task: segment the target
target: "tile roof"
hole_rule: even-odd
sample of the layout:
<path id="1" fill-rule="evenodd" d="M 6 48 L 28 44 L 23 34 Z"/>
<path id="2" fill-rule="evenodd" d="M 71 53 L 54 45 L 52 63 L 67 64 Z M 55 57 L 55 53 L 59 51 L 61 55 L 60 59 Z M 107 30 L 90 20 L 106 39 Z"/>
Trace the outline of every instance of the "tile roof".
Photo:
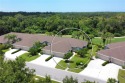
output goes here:
<path id="1" fill-rule="evenodd" d="M 125 42 L 119 42 L 115 43 L 109 44 L 106 46 L 111 49 L 114 48 L 112 49 L 120 47 L 125 46 Z"/>
<path id="2" fill-rule="evenodd" d="M 108 56 L 119 59 L 123 61 L 125 61 L 125 42 L 120 42 L 116 43 L 113 43 L 106 46 L 110 49 L 108 49 L 102 50 L 98 52 L 98 54 L 102 54 Z"/>
<path id="3" fill-rule="evenodd" d="M 72 38 L 57 37 L 51 36 L 47 36 L 39 34 L 34 34 L 20 33 L 16 33 L 12 32 L 8 34 L 13 34 L 17 35 L 17 38 L 21 38 L 21 41 L 15 43 L 12 45 L 17 45 L 29 47 L 32 47 L 33 44 L 38 41 L 42 42 L 46 41 L 51 43 L 52 41 L 52 50 L 58 52 L 66 53 L 67 51 L 71 50 L 71 47 L 80 47 L 81 48 L 87 45 L 87 42 L 85 41 L 80 40 Z M 0 43 L 4 43 L 8 40 L 4 39 L 4 37 L 5 35 L 1 35 L 3 36 L 0 36 Z M 42 49 L 50 50 L 50 46 L 47 46 Z"/>

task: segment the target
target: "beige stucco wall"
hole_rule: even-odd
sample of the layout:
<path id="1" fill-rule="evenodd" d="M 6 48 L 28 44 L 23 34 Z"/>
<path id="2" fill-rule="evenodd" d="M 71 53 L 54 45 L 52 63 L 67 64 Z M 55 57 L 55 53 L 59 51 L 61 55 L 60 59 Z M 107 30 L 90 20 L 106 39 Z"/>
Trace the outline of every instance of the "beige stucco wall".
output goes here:
<path id="1" fill-rule="evenodd" d="M 109 56 L 106 56 L 102 54 L 97 53 L 97 55 L 100 59 L 107 60 L 105 61 L 109 60 Z"/>
<path id="2" fill-rule="evenodd" d="M 125 61 L 124 61 L 111 57 L 98 53 L 97 54 L 97 55 L 99 58 L 107 61 L 108 60 L 111 58 L 111 62 L 115 63 L 116 64 L 121 66 L 125 66 Z"/>
<path id="3" fill-rule="evenodd" d="M 55 51 L 50 52 L 50 50 L 47 50 L 43 49 L 43 53 L 47 54 L 51 54 L 55 56 L 56 57 L 58 57 L 63 58 L 64 54 L 65 53 L 57 52 L 53 52 Z"/>
<path id="4" fill-rule="evenodd" d="M 30 47 L 18 45 L 14 45 L 13 44 L 14 48 L 19 49 L 20 48 L 26 51 L 28 51 Z"/>

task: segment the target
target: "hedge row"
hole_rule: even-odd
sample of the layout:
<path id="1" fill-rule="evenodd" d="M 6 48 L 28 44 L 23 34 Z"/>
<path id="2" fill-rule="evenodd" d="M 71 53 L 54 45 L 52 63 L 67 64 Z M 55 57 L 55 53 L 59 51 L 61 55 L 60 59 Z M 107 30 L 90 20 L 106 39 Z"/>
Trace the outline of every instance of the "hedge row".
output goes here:
<path id="1" fill-rule="evenodd" d="M 45 61 L 49 61 L 53 56 L 52 55 L 50 56 L 49 57 L 45 59 Z"/>
<path id="2" fill-rule="evenodd" d="M 72 52 L 68 52 L 68 53 L 64 55 L 63 59 L 68 59 L 74 54 Z"/>
<path id="3" fill-rule="evenodd" d="M 12 54 L 19 52 L 21 49 L 21 48 L 11 53 Z"/>
<path id="4" fill-rule="evenodd" d="M 106 61 L 101 65 L 104 66 L 106 65 L 111 62 L 108 61 Z"/>
<path id="5" fill-rule="evenodd" d="M 122 66 L 123 69 L 125 69 L 125 66 Z"/>

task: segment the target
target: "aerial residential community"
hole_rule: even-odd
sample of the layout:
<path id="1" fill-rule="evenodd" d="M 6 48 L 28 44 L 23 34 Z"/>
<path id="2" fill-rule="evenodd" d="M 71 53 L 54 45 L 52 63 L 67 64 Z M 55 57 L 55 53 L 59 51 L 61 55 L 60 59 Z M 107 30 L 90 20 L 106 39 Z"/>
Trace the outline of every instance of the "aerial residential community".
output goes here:
<path id="1" fill-rule="evenodd" d="M 124 0 L 115 1 L 113 0 L 73 0 L 61 0 L 57 1 L 45 0 L 47 1 L 39 0 L 35 1 L 35 0 L 28 1 L 28 0 L 15 0 L 11 1 L 9 0 L 0 0 L 0 83 L 125 83 L 125 9 Z"/>

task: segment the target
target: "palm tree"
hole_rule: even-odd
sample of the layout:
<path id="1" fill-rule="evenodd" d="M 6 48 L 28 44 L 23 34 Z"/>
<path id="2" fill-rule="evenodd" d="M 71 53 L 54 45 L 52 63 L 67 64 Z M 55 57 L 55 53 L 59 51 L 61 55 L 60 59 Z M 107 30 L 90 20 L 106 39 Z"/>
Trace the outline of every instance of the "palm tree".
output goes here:
<path id="1" fill-rule="evenodd" d="M 103 42 L 104 47 L 105 46 L 107 38 L 106 32 L 103 32 L 101 38 Z"/>
<path id="2" fill-rule="evenodd" d="M 113 37 L 114 39 L 114 34 L 111 33 L 110 36 L 110 42 L 109 42 L 110 44 Z"/>
<path id="3" fill-rule="evenodd" d="M 114 38 L 114 35 L 112 33 L 108 32 L 106 34 L 106 39 L 107 43 L 106 44 L 112 43 L 111 42 L 112 38 Z"/>

